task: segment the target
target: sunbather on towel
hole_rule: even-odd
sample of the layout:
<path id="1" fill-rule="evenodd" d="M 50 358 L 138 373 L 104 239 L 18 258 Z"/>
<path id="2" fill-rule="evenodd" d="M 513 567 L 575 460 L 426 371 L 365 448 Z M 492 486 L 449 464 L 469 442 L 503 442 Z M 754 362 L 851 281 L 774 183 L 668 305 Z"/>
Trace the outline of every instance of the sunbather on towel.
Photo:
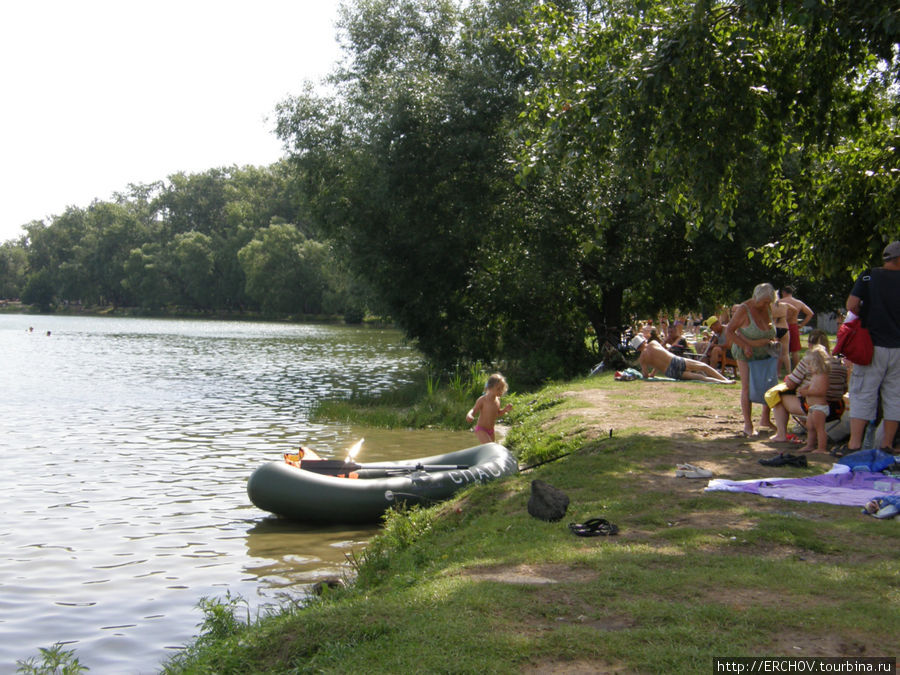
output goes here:
<path id="1" fill-rule="evenodd" d="M 678 380 L 697 380 L 716 383 L 730 384 L 734 381 L 725 377 L 718 371 L 706 364 L 696 360 L 681 357 L 671 353 L 656 341 L 645 342 L 637 348 L 640 354 L 639 361 L 644 377 L 653 377 L 658 371 L 666 376 Z"/>

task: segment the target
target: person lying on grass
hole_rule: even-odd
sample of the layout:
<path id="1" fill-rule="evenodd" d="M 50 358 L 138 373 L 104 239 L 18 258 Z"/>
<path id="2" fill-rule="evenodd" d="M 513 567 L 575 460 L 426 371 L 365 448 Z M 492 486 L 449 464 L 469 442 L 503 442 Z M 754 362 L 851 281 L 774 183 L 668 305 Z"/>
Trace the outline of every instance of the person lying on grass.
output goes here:
<path id="1" fill-rule="evenodd" d="M 678 356 L 670 352 L 657 342 L 653 341 L 644 341 L 638 347 L 639 355 L 639 362 L 644 377 L 653 377 L 657 372 L 661 372 L 667 377 L 678 380 L 697 380 L 715 383 L 732 384 L 733 380 L 727 378 L 716 370 L 708 365 L 699 361 Z"/>

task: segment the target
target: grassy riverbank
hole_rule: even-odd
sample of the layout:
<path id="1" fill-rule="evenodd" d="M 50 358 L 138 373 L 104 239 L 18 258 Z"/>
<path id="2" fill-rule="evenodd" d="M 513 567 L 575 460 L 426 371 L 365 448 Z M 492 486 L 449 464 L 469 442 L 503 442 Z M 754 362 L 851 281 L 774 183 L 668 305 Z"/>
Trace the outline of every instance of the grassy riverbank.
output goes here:
<path id="1" fill-rule="evenodd" d="M 731 493 L 703 493 L 706 481 L 673 477 L 676 463 L 689 461 L 731 478 L 819 474 L 831 466 L 827 456 L 812 455 L 809 469 L 766 468 L 756 462 L 775 451 L 765 440 L 739 438 L 738 387 L 687 383 L 616 382 L 608 375 L 516 397 L 508 441 L 524 465 L 562 451 L 573 454 L 500 482 L 477 487 L 438 507 L 391 516 L 383 532 L 356 561 L 357 582 L 326 594 L 306 608 L 287 607 L 279 616 L 240 623 L 240 602 L 224 601 L 207 605 L 205 632 L 195 646 L 166 669 L 171 673 L 398 672 L 562 672 L 685 673 L 708 672 L 715 656 L 889 656 L 897 654 L 895 627 L 900 624 L 900 522 L 865 518 L 854 508 L 792 502 Z M 563 490 L 572 498 L 566 518 L 557 524 L 538 521 L 526 513 L 531 481 L 537 477 Z M 616 537 L 578 538 L 568 530 L 567 522 L 605 517 L 622 528 Z"/>

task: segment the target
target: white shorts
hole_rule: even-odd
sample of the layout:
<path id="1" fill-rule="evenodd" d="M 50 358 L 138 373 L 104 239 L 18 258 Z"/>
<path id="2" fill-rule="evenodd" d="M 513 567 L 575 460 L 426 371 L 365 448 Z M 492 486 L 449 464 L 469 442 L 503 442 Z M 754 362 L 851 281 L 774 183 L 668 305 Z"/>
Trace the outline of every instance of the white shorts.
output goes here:
<path id="1" fill-rule="evenodd" d="M 854 365 L 849 385 L 850 411 L 851 418 L 870 420 L 876 420 L 880 393 L 883 418 L 892 421 L 900 421 L 900 348 L 890 348 L 875 346 L 872 362 L 869 366 Z"/>

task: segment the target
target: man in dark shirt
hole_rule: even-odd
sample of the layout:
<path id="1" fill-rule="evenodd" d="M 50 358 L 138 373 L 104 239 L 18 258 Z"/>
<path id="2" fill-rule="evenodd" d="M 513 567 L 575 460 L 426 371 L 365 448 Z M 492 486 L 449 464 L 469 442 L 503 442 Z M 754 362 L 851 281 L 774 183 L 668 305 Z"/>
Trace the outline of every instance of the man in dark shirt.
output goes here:
<path id="1" fill-rule="evenodd" d="M 883 251 L 884 266 L 867 271 L 856 280 L 846 303 L 847 310 L 861 317 L 871 336 L 874 347 L 873 361 L 867 366 L 854 365 L 849 390 L 850 399 L 851 435 L 847 448 L 850 452 L 860 449 L 867 422 L 876 418 L 880 395 L 884 422 L 884 450 L 892 451 L 900 417 L 900 241 L 893 241 Z"/>

